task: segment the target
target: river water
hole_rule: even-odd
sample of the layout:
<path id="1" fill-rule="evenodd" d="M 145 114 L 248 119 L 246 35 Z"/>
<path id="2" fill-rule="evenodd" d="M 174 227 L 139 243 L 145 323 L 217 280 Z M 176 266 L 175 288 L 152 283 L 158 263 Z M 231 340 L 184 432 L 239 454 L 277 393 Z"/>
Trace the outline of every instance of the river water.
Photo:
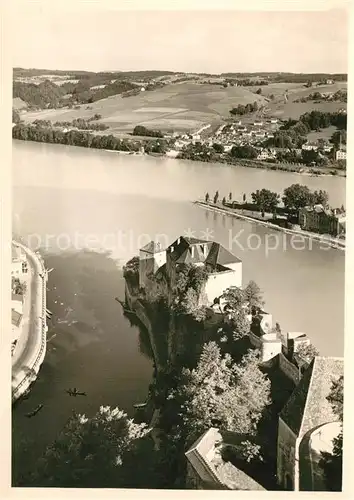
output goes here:
<path id="1" fill-rule="evenodd" d="M 330 203 L 335 206 L 345 205 L 345 179 L 338 177 L 308 177 L 297 174 L 141 156 L 123 156 L 115 153 L 71 147 L 13 141 L 13 230 L 33 247 L 40 247 L 48 268 L 53 268 L 48 281 L 48 307 L 54 314 L 49 326 L 47 355 L 29 398 L 16 406 L 13 413 L 13 467 L 15 482 L 30 462 L 36 458 L 62 427 L 73 409 L 91 414 L 102 404 L 117 405 L 131 414 L 133 403 L 144 401 L 152 375 L 152 365 L 149 347 L 137 328 L 131 326 L 113 297 L 123 298 L 125 288 L 120 265 L 137 253 L 139 248 L 157 235 L 167 244 L 179 235 L 187 234 L 202 238 L 206 236 L 222 243 L 243 261 L 244 283 L 254 279 L 264 292 L 266 307 L 284 330 L 306 332 L 323 355 L 343 356 L 344 338 L 344 251 L 325 248 L 318 243 L 291 243 L 290 237 L 254 224 L 207 211 L 190 203 L 195 199 L 218 190 L 221 197 L 232 191 L 233 198 L 241 200 L 244 193 L 249 197 L 252 191 L 263 187 L 280 192 L 293 183 L 307 184 L 311 189 L 326 189 L 329 193 Z M 86 398 L 70 398 L 64 391 L 73 385 L 89 394 Z M 40 403 L 44 404 L 43 410 L 33 419 L 26 419 L 23 415 Z"/>

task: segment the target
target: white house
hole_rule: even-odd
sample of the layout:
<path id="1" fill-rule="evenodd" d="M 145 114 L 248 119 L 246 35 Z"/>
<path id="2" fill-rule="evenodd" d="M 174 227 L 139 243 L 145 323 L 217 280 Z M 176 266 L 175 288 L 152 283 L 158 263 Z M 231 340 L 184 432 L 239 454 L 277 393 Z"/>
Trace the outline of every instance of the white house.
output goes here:
<path id="1" fill-rule="evenodd" d="M 343 150 L 339 150 L 337 151 L 336 152 L 336 158 L 337 162 L 339 160 L 346 160 L 347 158 L 347 152 Z"/>
<path id="2" fill-rule="evenodd" d="M 20 247 L 13 245 L 12 246 L 12 257 L 11 272 L 11 276 L 18 278 L 22 276 L 23 274 L 27 274 L 27 261 L 25 253 L 24 253 Z"/>
<path id="3" fill-rule="evenodd" d="M 275 153 L 270 150 L 264 149 L 258 154 L 257 159 L 257 160 L 261 160 L 274 159 L 276 155 Z"/>
<path id="4" fill-rule="evenodd" d="M 302 145 L 302 150 L 309 150 L 307 151 L 311 150 L 316 151 L 318 150 L 318 145 L 311 143 L 306 143 Z"/>

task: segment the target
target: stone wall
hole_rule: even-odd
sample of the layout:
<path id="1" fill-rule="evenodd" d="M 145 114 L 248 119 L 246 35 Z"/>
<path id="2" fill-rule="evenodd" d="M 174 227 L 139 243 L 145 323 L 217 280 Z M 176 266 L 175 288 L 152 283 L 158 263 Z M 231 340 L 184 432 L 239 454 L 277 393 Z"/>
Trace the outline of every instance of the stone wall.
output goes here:
<path id="1" fill-rule="evenodd" d="M 285 357 L 283 353 L 280 353 L 279 358 L 279 367 L 281 371 L 297 385 L 299 383 L 300 379 L 301 378 L 299 369 Z"/>
<path id="2" fill-rule="evenodd" d="M 281 418 L 279 418 L 278 434 L 277 457 L 277 477 L 279 485 L 288 490 L 295 490 L 295 459 L 296 437 L 289 427 L 285 424 Z"/>

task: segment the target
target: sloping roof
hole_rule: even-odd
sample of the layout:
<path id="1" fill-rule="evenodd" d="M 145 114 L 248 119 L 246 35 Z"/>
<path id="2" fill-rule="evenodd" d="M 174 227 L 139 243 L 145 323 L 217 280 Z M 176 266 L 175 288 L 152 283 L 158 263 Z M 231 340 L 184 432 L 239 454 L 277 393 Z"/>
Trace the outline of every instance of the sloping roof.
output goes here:
<path id="1" fill-rule="evenodd" d="M 19 110 L 23 108 L 27 108 L 28 106 L 28 104 L 20 98 L 18 97 L 12 99 L 12 106 L 15 110 Z"/>
<path id="2" fill-rule="evenodd" d="M 337 420 L 327 399 L 331 389 L 332 381 L 339 378 L 343 373 L 343 358 L 327 357 L 316 356 L 304 373 L 299 383 L 280 414 L 280 418 L 289 426 L 296 436 L 301 437 L 312 428 L 331 421 Z"/>
<path id="3" fill-rule="evenodd" d="M 23 315 L 19 313 L 15 310 L 13 309 L 11 310 L 12 316 L 12 325 L 18 327 L 19 327 L 21 322 L 22 316 Z"/>
<path id="4" fill-rule="evenodd" d="M 144 251 L 148 253 L 154 253 L 162 251 L 163 249 L 160 242 L 151 241 L 139 250 Z"/>
<path id="5" fill-rule="evenodd" d="M 212 242 L 210 241 L 194 238 L 190 238 L 181 236 L 169 246 L 169 250 L 173 248 L 173 252 L 171 254 L 172 259 L 177 263 L 196 263 L 205 261 L 205 257 L 201 247 L 206 244 L 209 249 Z"/>
<path id="6" fill-rule="evenodd" d="M 168 248 L 173 249 L 171 256 L 176 263 L 193 264 L 201 262 L 205 262 L 213 267 L 217 265 L 226 266 L 232 263 L 241 262 L 241 260 L 236 257 L 219 243 L 195 238 L 190 238 L 181 236 Z M 205 255 L 203 250 L 203 246 L 206 246 L 207 250 Z"/>
<path id="7" fill-rule="evenodd" d="M 23 295 L 14 293 L 12 293 L 12 301 L 21 301 L 19 302 L 23 303 Z"/>
<path id="8" fill-rule="evenodd" d="M 221 433 L 217 428 L 210 428 L 195 441 L 191 447 L 185 454 L 192 467 L 206 487 L 210 488 L 212 485 L 217 486 L 221 489 L 244 490 L 264 490 L 264 488 L 252 478 L 231 463 L 225 461 L 220 457 L 215 460 L 215 456 L 214 452 L 210 457 L 210 452 L 213 452 L 215 446 L 228 444 L 229 438 L 238 440 L 239 436 L 234 436 L 234 433 Z"/>
<path id="9" fill-rule="evenodd" d="M 216 266 L 217 264 L 226 266 L 231 263 L 241 262 L 241 260 L 239 259 L 226 249 L 219 243 L 213 242 L 210 250 L 206 259 L 206 263 L 210 264 L 212 266 Z"/>
<path id="10" fill-rule="evenodd" d="M 265 491 L 265 488 L 252 478 L 241 470 L 236 467 L 230 462 L 225 462 L 217 468 L 217 472 L 219 477 L 224 484 L 230 489 L 236 490 L 259 491 Z"/>

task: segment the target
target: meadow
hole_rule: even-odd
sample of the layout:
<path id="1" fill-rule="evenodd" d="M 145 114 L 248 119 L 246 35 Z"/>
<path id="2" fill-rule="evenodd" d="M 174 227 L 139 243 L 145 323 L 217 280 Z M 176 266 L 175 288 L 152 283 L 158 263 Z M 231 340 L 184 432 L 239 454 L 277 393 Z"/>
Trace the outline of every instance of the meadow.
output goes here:
<path id="1" fill-rule="evenodd" d="M 259 105 L 265 107 L 265 116 L 286 119 L 290 118 L 297 119 L 304 113 L 315 109 L 321 111 L 334 112 L 341 108 L 346 107 L 346 103 L 324 101 L 317 103 L 310 101 L 303 103 L 295 103 L 294 100 L 307 96 L 315 91 L 324 92 L 335 92 L 340 89 L 347 89 L 347 83 L 343 82 L 306 88 L 303 84 L 293 83 L 274 83 L 261 87 L 261 94 L 255 94 L 259 87 L 241 87 L 231 86 L 224 88 L 223 86 L 191 82 L 172 83 L 153 91 L 145 91 L 135 96 L 123 97 L 116 95 L 95 102 L 88 105 L 84 104 L 77 109 L 71 109 L 65 108 L 24 113 L 22 117 L 26 122 L 32 122 L 37 119 L 43 119 L 53 121 L 71 121 L 77 118 L 87 119 L 96 113 L 102 115 L 101 122 L 109 126 L 108 132 L 117 135 L 130 134 L 136 125 L 141 125 L 149 129 L 160 130 L 166 133 L 175 131 L 181 133 L 190 133 L 198 130 L 206 124 L 211 124 L 212 130 L 226 118 L 230 118 L 230 110 L 240 104 L 252 103 L 256 100 Z"/>
<path id="2" fill-rule="evenodd" d="M 22 118 L 27 122 L 32 122 L 37 119 L 44 119 L 52 121 L 71 121 L 77 118 L 88 118 L 96 113 L 101 114 L 102 118 L 100 121 L 110 126 L 111 132 L 116 133 L 122 132 L 127 133 L 132 131 L 136 125 L 142 125 L 151 129 L 159 129 L 163 131 L 191 132 L 197 130 L 206 124 L 221 122 L 223 117 L 227 117 L 231 108 L 240 104 L 252 103 L 256 101 L 261 105 L 266 103 L 264 97 L 257 95 L 244 87 L 230 87 L 224 88 L 215 85 L 188 83 L 172 84 L 151 92 L 145 91 L 136 96 L 122 98 L 119 94 L 87 105 L 81 105 L 79 109 L 63 109 L 47 110 L 25 113 Z"/>

